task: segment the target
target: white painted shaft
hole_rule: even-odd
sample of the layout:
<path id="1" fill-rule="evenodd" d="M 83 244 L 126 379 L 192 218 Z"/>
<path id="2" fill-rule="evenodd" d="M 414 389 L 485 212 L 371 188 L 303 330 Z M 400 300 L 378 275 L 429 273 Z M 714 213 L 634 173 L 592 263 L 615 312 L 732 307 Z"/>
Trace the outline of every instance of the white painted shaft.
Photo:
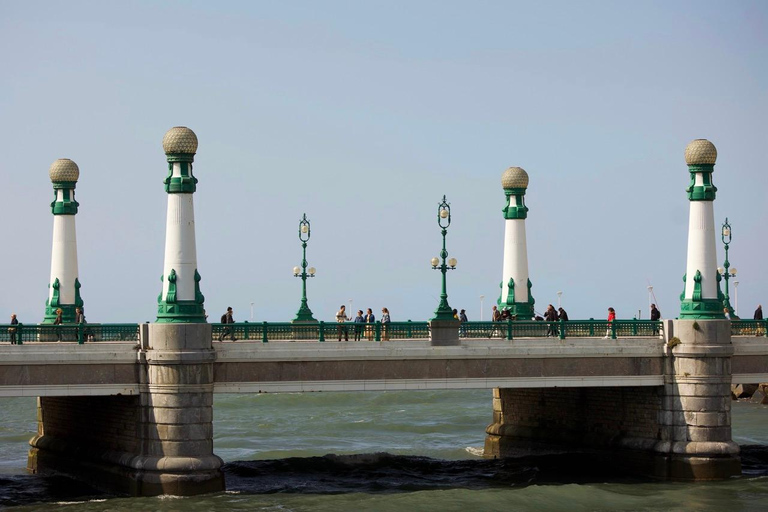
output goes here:
<path id="1" fill-rule="evenodd" d="M 509 292 L 508 284 L 511 277 L 514 281 L 515 302 L 528 302 L 528 289 L 527 285 L 529 277 L 528 269 L 527 248 L 525 225 L 525 219 L 506 219 L 505 224 L 505 233 L 503 275 L 501 295 L 501 303 L 506 302 Z"/>
<path id="2" fill-rule="evenodd" d="M 75 215 L 54 215 L 54 220 L 52 248 L 49 300 L 53 298 L 53 283 L 58 277 L 60 286 L 59 291 L 59 304 L 75 305 L 75 280 L 79 277 L 78 268 Z"/>
<path id="3" fill-rule="evenodd" d="M 701 272 L 702 278 L 701 285 L 702 299 L 717 299 L 717 271 L 716 246 L 713 205 L 713 201 L 690 201 L 690 209 L 688 239 L 685 294 L 685 299 L 692 299 L 694 287 L 694 277 L 697 270 Z"/>
<path id="4" fill-rule="evenodd" d="M 194 277 L 197 266 L 193 196 L 193 194 L 189 193 L 170 193 L 168 197 L 164 267 L 163 273 L 164 277 L 162 297 L 164 301 L 168 292 L 169 283 L 168 278 L 173 268 L 176 273 L 176 300 L 181 301 L 190 301 L 195 299 L 195 284 Z"/>

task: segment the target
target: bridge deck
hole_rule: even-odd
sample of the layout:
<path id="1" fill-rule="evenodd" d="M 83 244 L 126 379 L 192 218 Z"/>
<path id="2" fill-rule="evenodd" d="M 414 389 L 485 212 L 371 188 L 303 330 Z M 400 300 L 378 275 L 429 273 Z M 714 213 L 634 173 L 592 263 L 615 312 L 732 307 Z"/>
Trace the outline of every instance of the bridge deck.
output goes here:
<path id="1" fill-rule="evenodd" d="M 659 386 L 664 384 L 664 340 L 644 337 L 619 339 L 585 338 L 565 339 L 543 338 L 505 340 L 466 339 L 457 347 L 432 347 L 427 340 L 340 342 L 287 341 L 264 343 L 251 341 L 215 343 L 215 392 L 226 393 L 484 388 L 505 387 L 537 387 Z M 61 396 L 139 394 L 140 346 L 133 342 L 64 343 L 32 342 L 19 346 L 5 345 L 0 347 L 0 396 Z M 768 337 L 733 337 L 734 355 L 732 359 L 733 382 L 768 382 Z"/>

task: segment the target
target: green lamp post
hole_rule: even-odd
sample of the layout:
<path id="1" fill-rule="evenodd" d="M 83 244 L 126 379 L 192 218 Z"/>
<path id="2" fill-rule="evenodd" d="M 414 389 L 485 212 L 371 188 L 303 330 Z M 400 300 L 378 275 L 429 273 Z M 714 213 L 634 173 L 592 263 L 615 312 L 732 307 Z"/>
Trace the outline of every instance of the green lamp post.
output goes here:
<path id="1" fill-rule="evenodd" d="M 446 275 L 448 270 L 454 270 L 457 264 L 457 260 L 453 258 L 446 260 L 448 253 L 446 249 L 446 241 L 447 229 L 450 225 L 451 221 L 450 205 L 446 200 L 446 196 L 444 196 L 442 201 L 438 206 L 438 224 L 441 229 L 443 244 L 440 256 L 442 259 L 442 265 L 437 257 L 432 258 L 431 263 L 433 269 L 442 271 L 442 289 L 440 297 L 440 302 L 432 320 L 454 320 L 453 312 L 447 301 Z"/>
<path id="2" fill-rule="evenodd" d="M 317 322 L 307 304 L 306 281 L 308 277 L 314 277 L 316 269 L 312 267 L 307 268 L 308 264 L 306 258 L 306 253 L 307 243 L 311 234 L 311 225 L 305 213 L 299 223 L 299 238 L 302 243 L 303 253 L 301 268 L 297 266 L 293 268 L 294 277 L 300 277 L 302 280 L 302 294 L 301 305 L 293 322 Z"/>
<path id="3" fill-rule="evenodd" d="M 730 303 L 729 288 L 729 278 L 737 276 L 737 268 L 730 268 L 730 263 L 728 259 L 728 252 L 732 237 L 731 226 L 726 218 L 721 229 L 721 239 L 725 248 L 725 259 L 723 267 L 718 267 L 718 273 L 725 279 L 725 292 L 723 298 L 723 308 L 728 310 L 729 315 L 731 319 L 738 319 Z"/>

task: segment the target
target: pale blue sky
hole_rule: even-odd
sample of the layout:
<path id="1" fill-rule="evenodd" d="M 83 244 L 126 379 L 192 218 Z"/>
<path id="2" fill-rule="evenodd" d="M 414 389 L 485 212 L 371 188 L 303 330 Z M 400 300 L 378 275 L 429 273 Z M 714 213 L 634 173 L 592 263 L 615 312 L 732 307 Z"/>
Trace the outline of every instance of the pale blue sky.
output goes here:
<path id="1" fill-rule="evenodd" d="M 89 322 L 154 321 L 163 261 L 166 197 L 162 183 L 167 171 L 160 140 L 167 129 L 180 124 L 194 129 L 200 140 L 195 172 L 200 181 L 195 196 L 199 269 L 208 312 L 214 320 L 231 304 L 237 320 L 246 320 L 253 301 L 256 320 L 290 320 L 298 309 L 301 284 L 290 271 L 302 259 L 296 225 L 305 211 L 313 224 L 307 259 L 319 272 L 309 283 L 309 304 L 318 319 L 332 320 L 338 305 L 352 299 L 354 309 L 389 307 L 393 320 L 429 318 L 437 304 L 441 276 L 428 265 L 441 243 L 435 207 L 445 193 L 453 208 L 447 250 L 460 261 L 448 281 L 449 303 L 479 320 L 479 295 L 485 295 L 485 316 L 498 295 L 502 266 L 504 196 L 499 177 L 508 166 L 522 166 L 530 174 L 528 233 L 530 273 L 538 311 L 557 300 L 558 289 L 571 318 L 603 317 L 611 305 L 622 319 L 647 311 L 649 281 L 665 318 L 677 316 L 686 256 L 688 174 L 682 151 L 693 138 L 708 138 L 718 147 L 716 223 L 728 216 L 733 226 L 732 263 L 738 270 L 740 314 L 750 317 L 758 301 L 767 302 L 765 168 L 768 109 L 768 2 L 394 2 L 0 2 L 0 8 L 0 176 L 5 194 L 0 207 L 5 235 L 0 282 L 0 315 L 17 312 L 22 322 L 41 321 L 47 296 L 52 226 L 49 166 L 56 158 L 71 158 L 80 165 L 78 230 L 80 279 Z"/>

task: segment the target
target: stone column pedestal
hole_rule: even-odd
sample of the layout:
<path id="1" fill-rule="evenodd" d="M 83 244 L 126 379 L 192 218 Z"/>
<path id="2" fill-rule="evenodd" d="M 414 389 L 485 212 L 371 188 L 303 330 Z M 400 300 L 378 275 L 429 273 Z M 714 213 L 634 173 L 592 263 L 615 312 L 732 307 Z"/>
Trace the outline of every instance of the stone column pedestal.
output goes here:
<path id="1" fill-rule="evenodd" d="M 667 354 L 660 426 L 661 440 L 654 446 L 654 451 L 664 456 L 666 463 L 661 470 L 663 477 L 675 479 L 698 480 L 710 480 L 727 478 L 741 473 L 738 445 L 732 441 L 731 424 L 731 399 L 730 395 L 732 346 L 730 320 L 676 320 L 667 323 Z"/>
<path id="2" fill-rule="evenodd" d="M 146 381 L 141 394 L 141 410 L 140 429 L 142 441 L 142 456 L 135 464 L 141 471 L 136 478 L 141 482 L 140 495 L 172 494 L 177 495 L 191 495 L 224 490 L 224 477 L 221 470 L 222 460 L 213 453 L 212 405 L 213 399 L 213 364 L 216 357 L 211 345 L 212 329 L 209 324 L 185 324 L 159 323 L 149 325 L 149 347 L 146 351 Z"/>

